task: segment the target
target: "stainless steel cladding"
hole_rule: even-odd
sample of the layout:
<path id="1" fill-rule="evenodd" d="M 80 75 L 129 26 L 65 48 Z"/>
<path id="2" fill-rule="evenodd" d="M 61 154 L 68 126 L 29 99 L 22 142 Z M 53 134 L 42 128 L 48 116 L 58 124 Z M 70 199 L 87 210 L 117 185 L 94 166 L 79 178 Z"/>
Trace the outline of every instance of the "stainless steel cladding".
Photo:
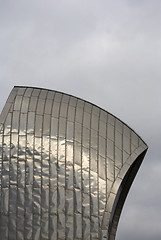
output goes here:
<path id="1" fill-rule="evenodd" d="M 62 93 L 54 91 L 42 89 L 26 87 L 14 87 L 5 105 L 0 118 L 0 235 L 0 239 L 16 239 L 20 240 L 25 239 L 31 240 L 46 239 L 58 240 L 82 239 L 86 240 L 91 239 L 115 239 L 115 235 L 123 204 L 129 189 L 146 152 L 147 146 L 136 133 L 121 121 L 109 113 L 98 107 L 90 103 L 75 97 Z"/>

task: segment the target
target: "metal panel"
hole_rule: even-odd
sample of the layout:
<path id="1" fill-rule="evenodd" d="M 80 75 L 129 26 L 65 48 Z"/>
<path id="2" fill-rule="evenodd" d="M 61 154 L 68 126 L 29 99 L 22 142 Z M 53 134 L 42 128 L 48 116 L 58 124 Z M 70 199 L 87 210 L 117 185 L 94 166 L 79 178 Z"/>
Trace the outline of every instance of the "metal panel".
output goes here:
<path id="1" fill-rule="evenodd" d="M 135 169 L 138 169 L 143 159 L 147 146 L 137 134 L 118 119 L 104 110 L 81 99 L 62 93 L 44 89 L 25 87 L 15 87 L 10 94 L 0 118 L 0 172 L 1 176 L 0 181 L 0 217 L 1 221 L 0 228 L 0 239 L 6 240 L 9 239 L 31 239 L 35 240 L 44 239 L 69 239 L 106 239 L 110 240 L 115 239 L 115 235 L 120 214 L 123 203 L 120 199 L 122 193 L 126 198 L 127 192 L 126 188 L 122 188 L 122 181 L 126 181 L 127 189 L 136 175 Z M 130 168 L 131 173 L 130 175 L 132 179 L 128 178 L 128 172 Z"/>

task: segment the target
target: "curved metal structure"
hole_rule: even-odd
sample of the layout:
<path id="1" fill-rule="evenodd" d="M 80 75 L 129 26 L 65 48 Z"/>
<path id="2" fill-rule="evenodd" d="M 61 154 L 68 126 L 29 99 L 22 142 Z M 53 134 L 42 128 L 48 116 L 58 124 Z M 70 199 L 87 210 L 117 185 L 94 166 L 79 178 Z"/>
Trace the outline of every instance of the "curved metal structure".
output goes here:
<path id="1" fill-rule="evenodd" d="M 90 103 L 75 97 L 62 93 L 50 90 L 27 87 L 14 87 L 5 105 L 0 118 L 0 235 L 0 239 L 27 239 L 32 240 L 55 239 L 82 239 L 86 240 L 91 239 L 103 239 L 114 240 L 119 219 L 126 196 L 147 150 L 147 146 L 137 134 L 125 124 L 111 114 L 96 106 Z"/>

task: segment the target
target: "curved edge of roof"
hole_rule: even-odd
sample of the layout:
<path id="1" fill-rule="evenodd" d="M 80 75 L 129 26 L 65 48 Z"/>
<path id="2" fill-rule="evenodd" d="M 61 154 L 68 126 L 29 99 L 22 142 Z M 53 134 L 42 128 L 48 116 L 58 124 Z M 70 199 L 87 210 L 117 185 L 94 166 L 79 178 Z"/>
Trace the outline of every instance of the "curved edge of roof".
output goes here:
<path id="1" fill-rule="evenodd" d="M 56 90 L 39 87 L 25 86 L 19 86 L 15 85 L 11 91 L 15 88 L 29 88 L 38 89 L 50 91 L 54 91 L 58 93 L 64 94 L 69 96 L 72 97 L 76 98 L 85 102 L 91 104 L 96 107 L 99 108 L 99 109 L 104 111 L 120 121 L 121 122 L 136 134 L 142 141 L 146 146 L 148 150 L 148 145 L 146 143 L 138 133 L 137 134 L 135 130 L 134 130 L 127 124 L 120 119 L 110 112 L 109 112 L 96 104 L 93 103 L 89 101 L 79 97 L 75 96 L 74 95 L 63 92 Z"/>
<path id="2" fill-rule="evenodd" d="M 110 217 L 109 223 L 109 227 L 108 234 L 109 240 L 111 240 L 115 239 L 116 234 L 117 230 L 117 226 L 118 226 L 124 203 L 126 199 L 132 184 L 143 161 L 144 158 L 147 151 L 147 149 L 144 150 L 144 151 L 139 154 L 135 160 L 126 173 L 120 185 L 115 198 L 112 210 L 112 213 Z"/>

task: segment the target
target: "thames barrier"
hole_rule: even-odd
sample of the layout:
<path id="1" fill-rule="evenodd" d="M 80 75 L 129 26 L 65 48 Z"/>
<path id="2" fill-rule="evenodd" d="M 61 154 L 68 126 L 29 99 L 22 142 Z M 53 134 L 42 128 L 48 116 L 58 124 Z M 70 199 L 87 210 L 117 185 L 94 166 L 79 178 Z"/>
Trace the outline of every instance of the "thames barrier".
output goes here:
<path id="1" fill-rule="evenodd" d="M 93 104 L 76 97 L 61 92 L 44 89 L 29 87 L 14 87 L 10 94 L 2 112 L 0 116 L 0 239 L 5 240 L 44 240 L 48 239 L 53 240 L 96 240 L 101 239 L 114 240 L 116 233 L 118 223 L 125 199 L 144 157 L 147 150 L 147 146 L 141 138 L 128 126 L 110 113 Z"/>

